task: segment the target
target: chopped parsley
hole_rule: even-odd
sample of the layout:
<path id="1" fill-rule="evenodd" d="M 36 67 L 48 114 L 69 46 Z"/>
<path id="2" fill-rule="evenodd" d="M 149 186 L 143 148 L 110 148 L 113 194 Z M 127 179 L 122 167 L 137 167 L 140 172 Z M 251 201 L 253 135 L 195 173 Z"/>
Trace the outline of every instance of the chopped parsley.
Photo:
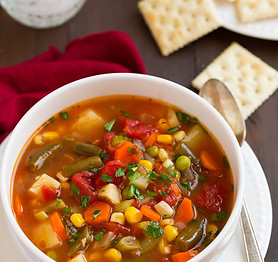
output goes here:
<path id="1" fill-rule="evenodd" d="M 155 171 L 151 171 L 147 174 L 149 174 L 149 179 L 152 180 L 156 180 L 159 176 Z"/>
<path id="2" fill-rule="evenodd" d="M 131 182 L 140 177 L 142 174 L 139 172 L 136 172 L 137 170 L 138 169 L 138 165 L 135 163 L 128 163 L 127 166 L 128 164 L 128 169 L 129 169 L 128 173 L 126 175 Z M 135 171 L 136 173 L 135 175 Z"/>
<path id="3" fill-rule="evenodd" d="M 227 170 L 228 169 L 229 171 L 230 167 L 228 160 L 226 156 L 223 156 L 223 163 Z"/>
<path id="4" fill-rule="evenodd" d="M 88 195 L 82 195 L 80 199 L 81 201 L 80 207 L 87 208 L 88 207 L 91 200 L 91 197 Z"/>
<path id="5" fill-rule="evenodd" d="M 61 118 L 65 120 L 69 120 L 69 116 L 67 112 L 63 111 L 65 112 L 60 112 L 59 114 Z"/>
<path id="6" fill-rule="evenodd" d="M 172 181 L 166 173 L 162 173 L 160 177 L 158 177 L 159 180 L 163 180 L 168 182 L 172 182 Z"/>
<path id="7" fill-rule="evenodd" d="M 190 188 L 191 190 L 191 186 L 189 182 L 180 182 L 180 185 L 184 188 L 187 193 Z"/>
<path id="8" fill-rule="evenodd" d="M 91 166 L 89 166 L 89 171 L 95 174 L 96 174 L 100 171 L 96 170 L 98 169 Z"/>
<path id="9" fill-rule="evenodd" d="M 72 182 L 71 185 L 71 190 L 72 194 L 78 197 L 79 197 L 80 193 L 80 189 L 76 186 L 76 184 Z"/>
<path id="10" fill-rule="evenodd" d="M 107 125 L 106 123 L 104 127 L 107 132 L 110 132 L 112 129 L 115 123 L 116 119 L 113 119 L 113 120 L 107 123 Z"/>
<path id="11" fill-rule="evenodd" d="M 155 192 L 148 190 L 146 190 L 146 194 L 151 197 L 157 196 L 159 195 Z"/>
<path id="12" fill-rule="evenodd" d="M 135 153 L 134 149 L 128 148 L 128 152 L 132 155 Z"/>
<path id="13" fill-rule="evenodd" d="M 159 191 L 160 195 L 163 197 L 165 197 L 166 196 L 166 192 L 162 191 Z"/>
<path id="14" fill-rule="evenodd" d="M 136 118 L 130 115 L 124 111 L 122 110 L 119 111 L 125 116 L 132 119 L 136 119 Z"/>
<path id="15" fill-rule="evenodd" d="M 124 168 L 118 168 L 115 173 L 115 177 L 123 177 L 125 175 L 126 167 L 122 167 Z"/>
<path id="16" fill-rule="evenodd" d="M 101 229 L 103 230 L 99 232 L 95 235 L 94 234 L 94 239 L 97 241 L 99 241 L 102 237 L 105 231 L 105 229 Z"/>
<path id="17" fill-rule="evenodd" d="M 178 132 L 179 127 L 177 126 L 173 127 L 168 129 L 168 134 L 175 133 L 177 130 Z"/>
<path id="18" fill-rule="evenodd" d="M 93 216 L 92 220 L 96 219 L 101 213 L 101 210 L 97 209 L 98 210 L 94 210 L 90 215 L 94 215 Z"/>
<path id="19" fill-rule="evenodd" d="M 155 238 L 159 238 L 164 232 L 160 227 L 158 222 L 156 221 L 151 221 L 151 225 L 148 225 L 146 229 L 146 233 L 152 237 Z"/>
<path id="20" fill-rule="evenodd" d="M 200 181 L 204 181 L 203 182 L 208 180 L 204 175 L 200 174 L 198 174 L 198 178 Z"/>
<path id="21" fill-rule="evenodd" d="M 109 176 L 105 174 L 104 173 L 101 177 L 101 180 L 104 182 L 113 182 L 113 177 Z"/>
<path id="22" fill-rule="evenodd" d="M 67 242 L 69 245 L 75 242 L 76 240 L 76 238 L 72 238 Z"/>
<path id="23" fill-rule="evenodd" d="M 55 117 L 51 117 L 48 121 L 48 123 L 50 123 L 54 122 L 56 118 Z"/>
<path id="24" fill-rule="evenodd" d="M 178 119 L 186 124 L 190 125 L 191 124 L 199 124 L 198 119 L 190 116 L 190 115 L 187 114 L 179 111 L 179 112 L 176 113 Z"/>
<path id="25" fill-rule="evenodd" d="M 99 155 L 101 159 L 106 159 L 108 157 L 108 153 L 104 151 L 99 154 L 101 155 Z"/>
<path id="26" fill-rule="evenodd" d="M 171 165 L 165 170 L 174 177 L 176 177 L 178 175 L 178 171 L 177 170 L 173 170 L 171 169 L 175 166 L 173 165 Z"/>
<path id="27" fill-rule="evenodd" d="M 62 200 L 58 198 L 56 198 L 56 206 L 57 206 L 61 205 L 59 204 L 62 203 Z"/>
<path id="28" fill-rule="evenodd" d="M 67 206 L 67 207 L 63 209 L 63 212 L 70 213 L 71 211 L 71 207 Z"/>
<path id="29" fill-rule="evenodd" d="M 222 221 L 228 217 L 229 213 L 229 211 L 223 211 L 216 213 L 212 214 L 211 219 L 211 221 L 215 222 Z"/>
<path id="30" fill-rule="evenodd" d="M 138 199 L 143 199 L 145 198 L 141 193 L 136 185 L 132 184 L 131 183 L 130 188 L 128 193 L 128 197 L 134 197 Z"/>

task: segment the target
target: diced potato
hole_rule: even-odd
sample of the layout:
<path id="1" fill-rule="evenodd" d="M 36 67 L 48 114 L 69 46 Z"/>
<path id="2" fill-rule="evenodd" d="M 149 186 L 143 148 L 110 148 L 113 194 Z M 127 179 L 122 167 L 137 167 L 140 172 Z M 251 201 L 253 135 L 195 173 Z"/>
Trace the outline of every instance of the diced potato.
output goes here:
<path id="1" fill-rule="evenodd" d="M 193 151 L 197 149 L 199 144 L 200 146 L 202 143 L 202 141 L 205 136 L 206 135 L 204 130 L 200 125 L 196 124 L 187 132 L 187 136 L 185 137 L 183 141 L 187 142 L 186 143 Z"/>
<path id="2" fill-rule="evenodd" d="M 147 175 L 143 174 L 140 177 L 130 182 L 130 184 L 134 184 L 135 185 L 140 189 L 144 190 L 148 187 L 149 181 L 149 177 Z M 136 171 L 134 175 L 135 177 L 136 175 Z"/>
<path id="3" fill-rule="evenodd" d="M 109 183 L 101 188 L 98 194 L 99 197 L 102 198 L 106 199 L 107 201 L 113 205 L 116 205 L 120 203 L 121 201 L 121 193 L 117 186 L 111 183 Z"/>
<path id="4" fill-rule="evenodd" d="M 179 120 L 178 119 L 176 115 L 176 113 L 173 108 L 168 108 L 167 113 L 167 118 L 168 124 L 170 128 L 178 126 L 180 126 Z"/>
<path id="5" fill-rule="evenodd" d="M 87 262 L 86 258 L 85 258 L 84 254 L 80 253 L 74 257 L 67 262 Z"/>
<path id="6" fill-rule="evenodd" d="M 32 193 L 38 197 L 41 197 L 41 187 L 43 186 L 47 186 L 52 189 L 56 190 L 59 189 L 60 185 L 60 183 L 55 179 L 47 175 L 48 174 L 44 174 L 39 177 L 29 190 Z"/>
<path id="7" fill-rule="evenodd" d="M 45 249 L 49 249 L 54 248 L 60 245 L 61 243 L 60 239 L 54 231 L 50 221 L 48 218 L 46 221 L 34 228 L 33 233 L 33 240 L 35 244 L 36 245 L 40 248 Z"/>
<path id="8" fill-rule="evenodd" d="M 73 135 L 77 134 L 75 133 L 79 134 L 79 136 L 85 135 L 89 135 L 93 133 L 94 129 L 99 128 L 103 128 L 105 121 L 91 109 L 87 109 L 81 113 L 76 123 L 71 128 L 74 133 Z"/>
<path id="9" fill-rule="evenodd" d="M 168 218 L 172 216 L 174 212 L 174 210 L 164 201 L 160 201 L 159 203 L 154 206 L 155 210 L 164 218 Z"/>

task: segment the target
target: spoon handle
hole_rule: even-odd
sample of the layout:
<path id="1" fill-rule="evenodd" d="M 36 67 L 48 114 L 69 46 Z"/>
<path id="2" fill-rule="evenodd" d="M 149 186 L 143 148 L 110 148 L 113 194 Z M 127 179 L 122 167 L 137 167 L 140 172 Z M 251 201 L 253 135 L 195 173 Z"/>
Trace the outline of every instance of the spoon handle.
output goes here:
<path id="1" fill-rule="evenodd" d="M 241 212 L 241 226 L 242 224 L 243 235 L 247 257 L 247 261 L 250 262 L 260 262 L 264 261 L 264 260 L 261 253 L 255 233 L 250 217 L 245 199 L 243 199 L 243 204 Z"/>

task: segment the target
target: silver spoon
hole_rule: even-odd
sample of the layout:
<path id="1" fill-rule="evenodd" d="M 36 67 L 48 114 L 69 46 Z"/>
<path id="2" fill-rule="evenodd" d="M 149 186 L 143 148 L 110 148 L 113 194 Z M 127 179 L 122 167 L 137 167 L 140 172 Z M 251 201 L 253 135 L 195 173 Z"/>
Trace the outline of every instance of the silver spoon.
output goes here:
<path id="1" fill-rule="evenodd" d="M 203 86 L 199 94 L 202 97 L 214 107 L 224 118 L 230 126 L 234 133 L 237 139 L 240 147 L 245 139 L 246 133 L 246 129 L 245 122 L 235 99 L 225 84 L 220 81 L 216 79 L 209 79 Z M 264 261 L 261 253 L 249 213 L 247 207 L 245 199 L 243 199 L 243 204 L 241 212 L 241 222 L 247 258 L 247 262 L 259 262 Z"/>

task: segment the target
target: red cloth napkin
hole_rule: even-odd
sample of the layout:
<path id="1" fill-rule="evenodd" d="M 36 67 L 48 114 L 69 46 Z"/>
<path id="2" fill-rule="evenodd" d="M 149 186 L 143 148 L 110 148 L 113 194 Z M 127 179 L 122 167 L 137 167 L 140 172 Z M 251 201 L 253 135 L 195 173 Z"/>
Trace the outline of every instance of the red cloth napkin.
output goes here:
<path id="1" fill-rule="evenodd" d="M 50 47 L 49 50 L 19 65 L 2 68 L 0 68 L 0 143 L 7 136 L 27 110 L 40 99 L 52 91 L 68 83 L 81 78 L 99 74 L 122 72 L 145 73 L 145 68 L 142 59 L 130 37 L 123 32 L 115 31 L 110 31 L 102 33 L 89 35 L 83 38 L 73 40 L 67 45 L 64 53 L 62 53 L 55 47 Z"/>

